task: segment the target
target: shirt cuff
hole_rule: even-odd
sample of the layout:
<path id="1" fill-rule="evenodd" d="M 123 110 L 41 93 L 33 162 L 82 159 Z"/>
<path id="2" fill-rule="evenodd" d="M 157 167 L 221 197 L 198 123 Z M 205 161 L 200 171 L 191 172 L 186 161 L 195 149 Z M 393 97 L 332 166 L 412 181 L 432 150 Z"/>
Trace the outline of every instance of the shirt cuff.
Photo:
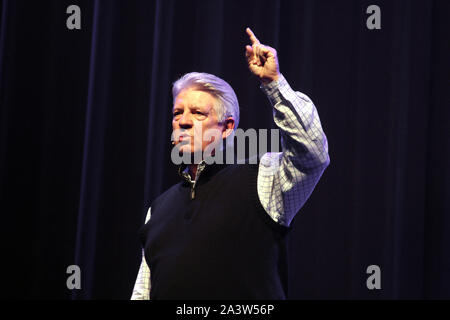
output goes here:
<path id="1" fill-rule="evenodd" d="M 281 92 L 283 88 L 289 88 L 289 83 L 288 85 L 287 81 L 281 73 L 277 81 L 273 81 L 267 84 L 261 84 L 260 88 L 266 95 L 270 101 L 271 105 L 273 106 L 282 101 L 283 99 L 282 94 Z"/>
<path id="2" fill-rule="evenodd" d="M 282 91 L 289 90 L 290 88 L 289 84 L 282 74 L 280 74 L 277 81 L 273 81 L 269 83 L 265 84 L 261 84 L 260 88 L 266 95 L 272 105 L 273 106 L 282 101 L 283 101 L 283 98 Z"/>

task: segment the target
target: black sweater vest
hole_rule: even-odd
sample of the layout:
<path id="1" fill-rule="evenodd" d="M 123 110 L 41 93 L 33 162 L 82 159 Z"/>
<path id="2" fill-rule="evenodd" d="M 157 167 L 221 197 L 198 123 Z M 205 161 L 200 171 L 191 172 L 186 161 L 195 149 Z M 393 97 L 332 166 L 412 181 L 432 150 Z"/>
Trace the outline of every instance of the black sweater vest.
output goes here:
<path id="1" fill-rule="evenodd" d="M 282 226 L 272 220 L 262 207 L 257 194 L 257 181 L 258 165 L 245 164 L 225 165 L 214 164 L 208 166 L 202 171 L 195 187 L 195 198 L 191 200 L 191 185 L 185 181 L 176 184 L 154 200 L 151 206 L 151 218 L 140 232 L 146 259 L 151 271 L 151 299 L 285 299 L 287 288 L 287 259 L 286 244 L 288 228 Z"/>

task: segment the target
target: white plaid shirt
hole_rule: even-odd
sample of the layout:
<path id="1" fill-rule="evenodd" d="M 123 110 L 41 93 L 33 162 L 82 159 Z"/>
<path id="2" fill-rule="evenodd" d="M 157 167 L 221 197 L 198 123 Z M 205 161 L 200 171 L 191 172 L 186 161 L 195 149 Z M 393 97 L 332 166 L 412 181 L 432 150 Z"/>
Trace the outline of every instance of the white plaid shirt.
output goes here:
<path id="1" fill-rule="evenodd" d="M 276 153 L 266 153 L 261 158 L 258 171 L 257 184 L 257 190 L 260 202 L 267 213 L 273 220 L 285 226 L 289 226 L 295 215 L 305 203 L 315 187 L 323 172 L 330 162 L 327 139 L 322 129 L 320 120 L 315 106 L 307 96 L 299 92 L 294 92 L 284 77 L 280 75 L 279 80 L 260 86 L 269 99 L 273 108 L 274 121 L 281 133 L 282 152 Z M 142 251 L 142 261 L 132 295 L 131 300 L 150 300 L 150 270 L 145 260 L 144 251 Z M 146 223 L 150 218 L 151 208 L 149 208 L 145 221 Z"/>

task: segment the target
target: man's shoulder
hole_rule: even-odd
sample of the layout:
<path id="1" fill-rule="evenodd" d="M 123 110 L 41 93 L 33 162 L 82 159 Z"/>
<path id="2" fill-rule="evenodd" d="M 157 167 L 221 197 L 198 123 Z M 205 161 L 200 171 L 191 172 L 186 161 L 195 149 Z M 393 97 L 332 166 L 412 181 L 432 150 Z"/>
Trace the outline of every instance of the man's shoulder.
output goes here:
<path id="1" fill-rule="evenodd" d="M 183 185 L 184 184 L 186 184 L 182 181 L 180 181 L 176 183 L 169 187 L 159 195 L 161 196 L 175 192 L 178 192 Z"/>
<path id="2" fill-rule="evenodd" d="M 154 206 L 159 202 L 170 196 L 175 194 L 179 192 L 183 185 L 183 182 L 179 181 L 181 182 L 176 183 L 169 187 L 155 198 L 153 201 L 151 206 L 153 207 Z"/>
<path id="3" fill-rule="evenodd" d="M 243 178 L 242 174 L 246 172 L 252 172 L 256 170 L 257 171 L 258 170 L 259 162 L 255 163 L 252 161 L 247 160 L 249 159 L 244 159 L 246 160 L 236 161 L 236 162 L 224 165 L 221 165 L 221 169 L 216 172 L 219 176 L 223 174 L 224 175 L 241 176 L 241 178 Z"/>

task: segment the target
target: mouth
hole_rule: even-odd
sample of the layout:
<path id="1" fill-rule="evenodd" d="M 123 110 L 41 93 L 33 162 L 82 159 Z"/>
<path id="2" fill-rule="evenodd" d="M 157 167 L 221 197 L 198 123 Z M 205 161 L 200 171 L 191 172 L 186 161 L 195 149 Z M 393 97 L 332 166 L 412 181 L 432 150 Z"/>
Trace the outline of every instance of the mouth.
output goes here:
<path id="1" fill-rule="evenodd" d="M 188 135 L 185 134 L 181 135 L 180 135 L 178 139 L 178 141 L 181 141 L 179 142 L 192 138 Z"/>
<path id="2" fill-rule="evenodd" d="M 183 134 L 182 132 L 178 135 L 176 132 L 174 135 L 174 144 L 177 144 L 183 141 L 188 141 L 192 138 L 189 134 L 184 132 Z"/>

